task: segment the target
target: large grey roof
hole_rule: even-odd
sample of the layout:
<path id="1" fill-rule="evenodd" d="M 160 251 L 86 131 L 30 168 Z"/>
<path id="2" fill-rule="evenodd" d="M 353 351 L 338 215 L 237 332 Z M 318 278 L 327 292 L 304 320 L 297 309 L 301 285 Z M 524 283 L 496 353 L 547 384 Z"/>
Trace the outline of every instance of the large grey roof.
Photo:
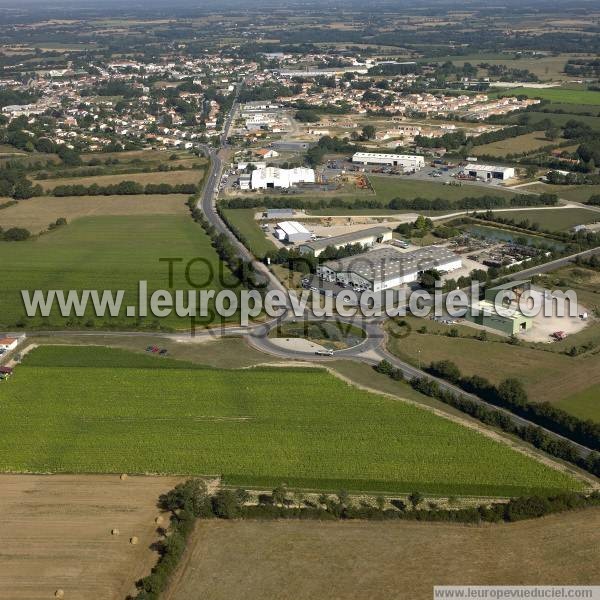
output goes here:
<path id="1" fill-rule="evenodd" d="M 459 259 L 458 255 L 444 247 L 431 246 L 407 252 L 401 252 L 393 248 L 382 248 L 361 254 L 337 260 L 328 261 L 322 265 L 336 272 L 352 272 L 369 281 L 385 281 L 397 277 L 439 267 Z"/>
<path id="2" fill-rule="evenodd" d="M 311 248 L 313 250 L 319 250 L 324 249 L 329 246 L 341 246 L 354 243 L 358 241 L 372 236 L 375 237 L 381 234 L 390 232 L 390 228 L 381 226 L 371 228 L 322 239 L 303 244 L 303 246 Z"/>

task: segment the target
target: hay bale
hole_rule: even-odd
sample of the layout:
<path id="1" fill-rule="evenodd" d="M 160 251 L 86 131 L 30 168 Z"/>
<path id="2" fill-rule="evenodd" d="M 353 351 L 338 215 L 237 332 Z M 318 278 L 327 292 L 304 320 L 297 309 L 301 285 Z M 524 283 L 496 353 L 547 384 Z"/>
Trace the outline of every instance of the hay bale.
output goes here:
<path id="1" fill-rule="evenodd" d="M 60 589 L 57 589 L 54 594 L 55 598 L 62 599 L 66 596 L 65 595 L 64 590 Z"/>
<path id="2" fill-rule="evenodd" d="M 164 523 L 164 519 L 162 515 L 161 517 L 160 515 L 155 518 L 155 524 L 160 525 L 161 525 Z"/>
<path id="3" fill-rule="evenodd" d="M 120 533 L 119 529 L 115 528 L 111 529 L 111 535 L 116 536 L 118 536 Z"/>
<path id="4" fill-rule="evenodd" d="M 120 480 L 122 480 L 122 481 L 127 479 L 128 477 L 129 476 L 125 473 L 124 473 L 120 475 Z"/>
<path id="5" fill-rule="evenodd" d="M 137 545 L 139 541 L 138 537 L 136 536 L 134 536 L 130 538 L 130 544 L 133 545 Z"/>

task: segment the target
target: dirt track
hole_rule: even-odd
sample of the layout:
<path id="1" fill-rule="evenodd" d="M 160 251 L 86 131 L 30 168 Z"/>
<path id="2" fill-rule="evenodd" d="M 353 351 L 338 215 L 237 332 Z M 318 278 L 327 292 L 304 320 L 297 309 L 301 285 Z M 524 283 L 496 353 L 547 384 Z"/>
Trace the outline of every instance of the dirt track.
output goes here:
<path id="1" fill-rule="evenodd" d="M 65 591 L 65 600 L 122 600 L 132 591 L 135 580 L 147 574 L 157 558 L 149 546 L 157 537 L 155 519 L 159 513 L 155 505 L 160 494 L 172 488 L 181 479 L 170 477 L 130 477 L 122 481 L 117 475 L 100 476 L 41 475 L 0 475 L 0 530 L 2 534 L 2 553 L 0 557 L 0 600 L 38 600 L 54 598 L 55 591 L 60 588 Z M 133 535 L 140 539 L 136 546 L 128 542 Z M 119 529 L 119 536 L 110 535 L 113 528 Z"/>

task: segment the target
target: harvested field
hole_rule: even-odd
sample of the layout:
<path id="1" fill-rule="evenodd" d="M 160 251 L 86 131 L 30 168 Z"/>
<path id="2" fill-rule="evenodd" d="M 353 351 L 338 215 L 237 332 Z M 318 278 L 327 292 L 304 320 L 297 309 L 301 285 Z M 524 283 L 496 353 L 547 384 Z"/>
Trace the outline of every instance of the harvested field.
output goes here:
<path id="1" fill-rule="evenodd" d="M 228 600 L 242 597 L 246 600 L 312 600 L 322 598 L 341 600 L 389 600 L 395 598 L 430 600 L 434 584 L 597 584 L 597 565 L 600 558 L 600 508 L 506 525 L 468 526 L 454 524 L 405 522 L 397 523 L 356 522 L 322 523 L 309 521 L 267 522 L 246 521 L 236 522 L 200 522 L 190 542 L 189 553 L 164 600 Z"/>
<path id="2" fill-rule="evenodd" d="M 156 540 L 154 519 L 159 513 L 156 504 L 159 496 L 176 485 L 179 479 L 170 477 L 129 477 L 122 481 L 118 475 L 96 476 L 54 475 L 0 475 L 0 522 L 3 533 L 3 553 L 0 574 L 0 600 L 44 600 L 53 598 L 56 589 L 64 589 L 66 600 L 121 600 L 134 590 L 134 581 L 147 574 L 158 557 L 148 546 Z M 137 545 L 128 544 L 133 534 L 140 539 Z M 119 536 L 111 535 L 112 528 L 119 529 Z"/>
<path id="3" fill-rule="evenodd" d="M 49 224 L 61 217 L 66 218 L 69 223 L 77 218 L 89 216 L 123 216 L 156 214 L 157 215 L 185 215 L 190 211 L 185 203 L 188 196 L 181 194 L 170 194 L 168 195 L 127 195 L 105 196 L 51 197 L 38 197 L 21 201 L 16 205 L 3 209 L 0 213 L 0 225 L 5 229 L 12 227 L 23 227 L 35 234 L 47 229 Z"/>

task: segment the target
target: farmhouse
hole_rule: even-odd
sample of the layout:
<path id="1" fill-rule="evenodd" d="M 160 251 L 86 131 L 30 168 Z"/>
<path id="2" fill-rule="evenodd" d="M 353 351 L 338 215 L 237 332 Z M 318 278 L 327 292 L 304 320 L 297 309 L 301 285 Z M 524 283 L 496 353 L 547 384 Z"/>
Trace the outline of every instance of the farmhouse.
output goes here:
<path id="1" fill-rule="evenodd" d="M 391 154 L 379 153 L 356 152 L 352 158 L 352 162 L 367 165 L 383 165 L 397 167 L 401 167 L 405 170 L 419 170 L 425 166 L 424 156 L 410 155 Z"/>
<path id="2" fill-rule="evenodd" d="M 251 185 L 252 189 L 282 188 L 288 188 L 300 183 L 315 183 L 315 173 L 313 169 L 301 167 L 290 169 L 283 169 L 272 167 L 268 167 L 264 169 L 256 169 L 252 172 L 251 181 Z"/>
<path id="3" fill-rule="evenodd" d="M 265 149 L 260 149 L 255 152 L 256 155 L 263 159 L 275 158 L 279 156 L 278 152 L 272 149 L 264 148 Z"/>
<path id="4" fill-rule="evenodd" d="M 465 170 L 466 174 L 472 177 L 475 177 L 486 180 L 496 179 L 501 180 L 507 180 L 515 177 L 515 170 L 511 167 L 496 166 L 488 165 L 475 164 L 468 166 Z"/>
<path id="5" fill-rule="evenodd" d="M 362 254 L 327 262 L 317 267 L 317 275 L 325 280 L 370 290 L 377 292 L 415 281 L 421 272 L 430 269 L 447 272 L 460 268 L 462 264 L 460 257 L 445 248 L 435 246 L 431 246 L 413 251 L 403 253 L 393 248 L 381 248 Z"/>
<path id="6" fill-rule="evenodd" d="M 386 227 L 378 226 L 363 230 L 313 241 L 303 244 L 299 248 L 300 252 L 304 254 L 311 254 L 317 257 L 328 247 L 332 247 L 338 249 L 350 244 L 360 244 L 366 248 L 373 246 L 376 243 L 380 243 L 392 239 L 392 230 Z"/>
<path id="7" fill-rule="evenodd" d="M 286 221 L 277 223 L 275 234 L 279 240 L 291 243 L 302 242 L 309 240 L 312 234 L 300 223 L 296 221 Z"/>

